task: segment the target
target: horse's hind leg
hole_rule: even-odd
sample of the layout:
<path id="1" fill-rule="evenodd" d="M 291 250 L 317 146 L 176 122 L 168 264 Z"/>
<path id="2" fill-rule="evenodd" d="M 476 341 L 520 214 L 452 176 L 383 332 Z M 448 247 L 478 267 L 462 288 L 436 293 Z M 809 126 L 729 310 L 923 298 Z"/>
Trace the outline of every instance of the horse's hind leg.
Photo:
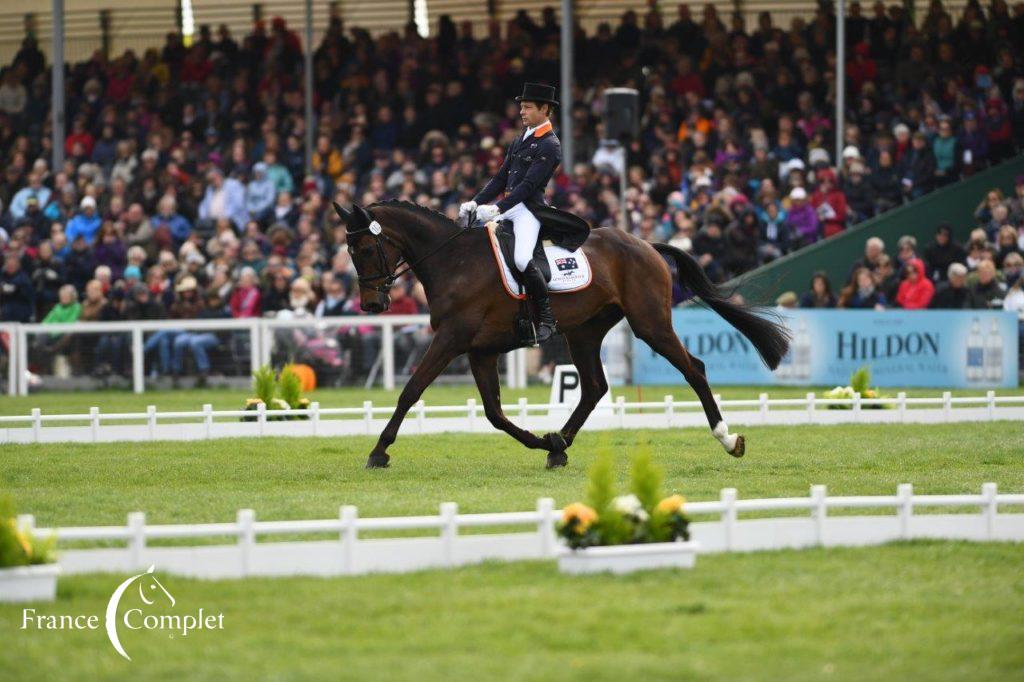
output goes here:
<path id="1" fill-rule="evenodd" d="M 581 395 L 579 402 L 559 432 L 548 434 L 544 437 L 555 447 L 548 454 L 548 467 L 563 466 L 568 463 L 565 451 L 571 444 L 602 396 L 607 392 L 608 386 L 601 363 L 600 355 L 601 343 L 610 328 L 622 319 L 622 312 L 617 307 L 607 309 L 584 324 L 567 332 L 566 337 L 571 357 L 579 375 Z"/>
<path id="2" fill-rule="evenodd" d="M 509 420 L 502 410 L 500 399 L 500 384 L 497 366 L 498 353 L 489 352 L 480 352 L 470 351 L 468 355 L 471 369 L 483 402 L 486 416 L 489 421 L 494 427 L 507 433 L 527 447 L 533 449 L 548 449 L 548 443 L 543 439 L 521 428 Z"/>
<path id="3" fill-rule="evenodd" d="M 715 401 L 705 375 L 703 362 L 689 354 L 676 335 L 672 327 L 669 315 L 657 314 L 652 316 L 638 315 L 628 316 L 629 322 L 636 336 L 644 341 L 656 352 L 663 356 L 682 374 L 699 398 L 713 433 L 729 454 L 738 457 L 743 456 L 745 449 L 745 440 L 743 436 L 729 433 L 728 428 Z"/>

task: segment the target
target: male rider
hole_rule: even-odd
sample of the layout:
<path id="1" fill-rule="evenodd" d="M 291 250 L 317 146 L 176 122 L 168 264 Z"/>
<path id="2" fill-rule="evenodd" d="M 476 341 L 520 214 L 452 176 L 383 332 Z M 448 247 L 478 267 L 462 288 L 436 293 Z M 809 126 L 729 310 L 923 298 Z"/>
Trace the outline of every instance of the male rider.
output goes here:
<path id="1" fill-rule="evenodd" d="M 523 275 L 527 293 L 533 302 L 538 317 L 537 343 L 543 343 L 556 333 L 556 322 L 551 311 L 545 278 L 532 261 L 541 226 L 530 207 L 544 205 L 543 192 L 561 161 L 560 143 L 553 131 L 550 117 L 556 104 L 554 87 L 542 84 L 526 83 L 521 96 L 514 98 L 520 105 L 520 114 L 526 130 L 510 144 L 506 157 L 499 171 L 473 199 L 460 205 L 459 216 L 464 217 L 475 209 L 477 218 L 484 222 L 503 219 L 512 221 L 515 235 L 514 264 Z M 489 203 L 504 191 L 506 195 L 495 204 Z"/>

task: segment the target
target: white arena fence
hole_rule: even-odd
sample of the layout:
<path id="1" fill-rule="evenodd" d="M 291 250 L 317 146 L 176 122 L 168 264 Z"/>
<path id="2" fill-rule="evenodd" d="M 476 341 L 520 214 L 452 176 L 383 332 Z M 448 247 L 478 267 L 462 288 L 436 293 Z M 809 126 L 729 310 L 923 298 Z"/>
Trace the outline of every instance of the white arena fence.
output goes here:
<path id="1" fill-rule="evenodd" d="M 323 437 L 375 435 L 383 429 L 395 407 L 376 407 L 368 400 L 361 407 L 325 408 L 315 401 L 308 410 L 268 410 L 261 404 L 258 410 L 214 410 L 206 403 L 201 411 L 159 411 L 150 405 L 145 412 L 105 413 L 92 406 L 88 414 L 44 414 L 37 407 L 28 415 L 0 416 L 0 443 L 183 441 L 247 437 Z M 806 397 L 772 399 L 764 392 L 757 399 L 717 400 L 730 425 L 801 425 L 922 423 L 927 424 L 1007 420 L 1024 421 L 1024 396 L 999 396 L 992 390 L 981 396 L 953 396 L 948 391 L 937 397 L 908 397 L 904 391 L 893 397 L 878 398 L 822 399 L 809 392 Z M 677 401 L 669 394 L 660 402 L 628 402 L 620 395 L 612 405 L 598 406 L 583 428 L 597 430 L 615 429 L 709 427 L 699 401 Z M 485 417 L 483 406 L 471 398 L 465 405 L 428 406 L 421 399 L 410 411 L 402 425 L 401 434 L 422 434 L 447 432 L 500 433 Z M 570 405 L 531 404 L 523 397 L 518 403 L 502 406 L 508 416 L 523 429 L 558 431 L 570 413 Z"/>
<path id="2" fill-rule="evenodd" d="M 38 340 L 64 334 L 91 339 L 86 345 L 93 352 L 98 338 L 104 336 L 120 336 L 131 368 L 131 385 L 135 393 L 144 393 L 146 386 L 146 360 L 145 343 L 147 336 L 159 331 L 178 330 L 196 333 L 240 334 L 244 340 L 243 348 L 248 357 L 240 359 L 249 372 L 272 362 L 272 354 L 287 331 L 305 331 L 311 336 L 329 336 L 338 330 L 372 327 L 380 330 L 378 357 L 368 382 L 373 382 L 379 372 L 384 389 L 394 389 L 396 381 L 396 339 L 400 334 L 411 328 L 430 328 L 430 315 L 367 315 L 290 319 L 265 318 L 165 320 L 103 322 L 83 322 L 52 324 L 0 324 L 0 332 L 7 341 L 9 358 L 6 382 L 8 395 L 29 395 L 29 350 L 38 347 Z M 526 387 L 525 348 L 506 354 L 506 376 L 509 388 Z M 216 348 L 226 352 L 230 344 L 219 340 Z M 156 354 L 150 351 L 150 367 L 156 364 Z"/>
<path id="3" fill-rule="evenodd" d="M 382 572 L 399 573 L 431 568 L 460 566 L 488 560 L 531 560 L 551 558 L 566 550 L 554 530 L 559 515 L 551 498 L 540 498 L 533 512 L 460 514 L 455 503 L 442 503 L 438 515 L 361 519 L 355 506 L 340 506 L 338 518 L 302 521 L 257 521 L 253 509 L 238 510 L 234 523 L 147 525 L 144 512 L 131 512 L 125 526 L 35 528 L 32 515 L 19 516 L 18 523 L 40 536 L 55 536 L 58 544 L 58 561 L 63 573 L 128 572 L 155 565 L 159 571 L 196 578 L 239 578 L 249 576 L 335 576 Z M 899 485 L 894 496 L 828 496 L 825 485 L 811 485 L 809 497 L 739 500 L 736 488 L 723 489 L 718 501 L 688 502 L 684 509 L 691 518 L 718 517 L 691 523 L 691 533 L 703 553 L 735 552 L 845 546 L 871 546 L 899 540 L 926 539 L 1024 542 L 1024 513 L 1002 513 L 999 507 L 1024 506 L 1024 494 L 999 494 L 995 483 L 984 483 L 980 494 L 915 495 L 910 484 Z M 149 541 L 184 540 L 232 537 L 231 544 L 152 546 Z M 361 533 L 433 531 L 433 536 L 361 538 Z M 328 540 L 257 541 L 275 535 L 332 535 Z M 124 543 L 121 547 L 59 548 L 71 542 Z M 460 530 L 496 528 L 501 532 L 460 534 Z M 946 513 L 915 514 L 918 509 L 945 509 Z M 862 513 L 833 516 L 832 510 L 856 510 Z M 526 532 L 505 532 L 511 526 L 528 526 Z M 804 512 L 808 515 L 770 515 L 775 512 Z M 760 513 L 760 518 L 739 518 L 746 513 Z"/>

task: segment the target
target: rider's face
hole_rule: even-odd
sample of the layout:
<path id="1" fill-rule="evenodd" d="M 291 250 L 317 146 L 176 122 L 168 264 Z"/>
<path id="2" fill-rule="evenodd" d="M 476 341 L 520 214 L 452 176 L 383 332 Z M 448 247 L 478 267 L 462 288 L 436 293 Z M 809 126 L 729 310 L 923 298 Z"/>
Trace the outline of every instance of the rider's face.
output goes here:
<path id="1" fill-rule="evenodd" d="M 527 101 L 520 102 L 520 113 L 522 121 L 526 127 L 534 127 L 544 122 L 547 117 L 546 109 L 542 109 L 540 105 L 536 103 Z"/>

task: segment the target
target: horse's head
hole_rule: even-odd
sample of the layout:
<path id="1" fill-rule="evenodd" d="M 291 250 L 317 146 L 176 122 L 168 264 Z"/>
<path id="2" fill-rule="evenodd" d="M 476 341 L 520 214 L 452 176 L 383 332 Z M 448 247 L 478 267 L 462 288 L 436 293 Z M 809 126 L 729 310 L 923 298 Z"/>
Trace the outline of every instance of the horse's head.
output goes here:
<path id="1" fill-rule="evenodd" d="M 397 244 L 383 232 L 382 226 L 361 206 L 354 204 L 352 211 L 347 211 L 335 202 L 334 208 L 346 226 L 348 252 L 356 269 L 359 282 L 361 307 L 363 311 L 371 313 L 381 313 L 390 307 L 391 301 L 388 293 L 393 282 L 393 274 L 401 261 L 401 253 Z"/>

